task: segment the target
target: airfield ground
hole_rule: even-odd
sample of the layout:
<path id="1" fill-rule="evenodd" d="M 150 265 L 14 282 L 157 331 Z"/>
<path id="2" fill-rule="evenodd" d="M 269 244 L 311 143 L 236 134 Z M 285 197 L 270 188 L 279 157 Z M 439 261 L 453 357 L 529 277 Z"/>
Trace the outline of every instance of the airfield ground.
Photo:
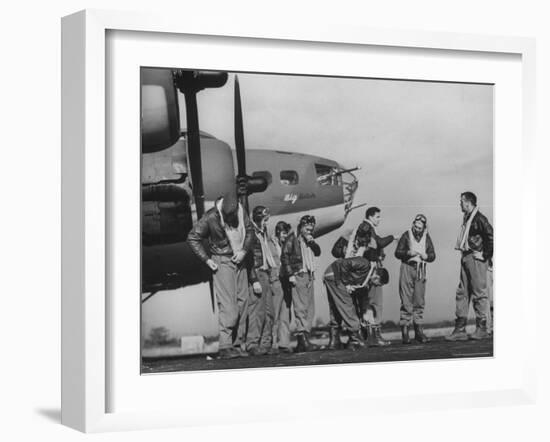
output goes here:
<path id="1" fill-rule="evenodd" d="M 392 340 L 392 345 L 385 347 L 371 347 L 356 351 L 346 350 L 331 351 L 325 350 L 307 353 L 270 355 L 224 360 L 215 359 L 214 355 L 201 355 L 155 358 L 142 358 L 142 373 L 147 374 L 168 372 L 214 370 L 241 369 L 271 367 L 286 367 L 315 365 L 402 361 L 488 357 L 493 356 L 493 339 L 477 341 L 449 342 L 445 341 L 443 337 L 435 337 L 430 343 L 405 345 L 396 339 Z"/>

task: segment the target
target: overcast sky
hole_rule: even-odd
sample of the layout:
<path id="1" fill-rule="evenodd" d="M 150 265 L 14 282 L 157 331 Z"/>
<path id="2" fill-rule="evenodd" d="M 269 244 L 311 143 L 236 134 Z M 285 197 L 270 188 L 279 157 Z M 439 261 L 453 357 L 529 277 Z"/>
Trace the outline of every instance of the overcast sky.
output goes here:
<path id="1" fill-rule="evenodd" d="M 387 80 L 353 79 L 249 74 L 239 74 L 243 107 L 246 146 L 250 148 L 279 149 L 328 157 L 347 167 L 360 166 L 359 185 L 354 204 L 366 203 L 382 208 L 382 221 L 377 233 L 399 235 L 409 228 L 415 214 L 423 213 L 428 217 L 429 231 L 435 246 L 437 258 L 428 268 L 425 317 L 427 322 L 454 318 L 454 296 L 459 277 L 459 254 L 453 249 L 461 219 L 459 200 L 460 192 L 470 190 L 477 194 L 481 211 L 493 222 L 493 87 L 488 85 L 457 84 Z M 198 292 L 183 295 L 182 290 L 157 294 L 144 304 L 143 313 L 146 328 L 164 325 L 174 334 L 217 334 L 217 324 L 211 312 L 210 297 Z M 200 92 L 198 102 L 201 129 L 226 142 L 233 148 L 233 74 L 223 88 Z M 363 208 L 351 213 L 342 229 L 324 236 L 318 240 L 323 252 L 317 264 L 319 270 L 316 285 L 316 316 L 325 322 L 328 318 L 328 304 L 320 276 L 333 259 L 329 251 L 342 230 L 354 228 L 365 217 Z M 399 263 L 393 256 L 396 242 L 386 249 L 385 264 L 390 273 L 390 284 L 384 288 L 384 320 L 399 321 L 399 300 L 398 289 Z M 185 111 L 182 104 L 182 127 L 185 127 Z"/>

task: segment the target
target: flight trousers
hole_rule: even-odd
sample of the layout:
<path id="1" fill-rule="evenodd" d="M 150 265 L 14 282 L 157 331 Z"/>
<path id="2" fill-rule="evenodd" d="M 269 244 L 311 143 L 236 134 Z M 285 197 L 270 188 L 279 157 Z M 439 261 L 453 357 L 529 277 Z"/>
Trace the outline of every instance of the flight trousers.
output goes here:
<path id="1" fill-rule="evenodd" d="M 280 293 L 282 291 L 279 281 L 271 281 L 271 271 L 258 269 L 256 271 L 257 277 L 262 289 L 261 294 L 256 294 L 251 286 L 249 291 L 248 312 L 248 328 L 246 340 L 246 348 L 250 349 L 254 347 L 262 347 L 267 349 L 271 347 L 273 342 L 273 329 L 275 322 L 275 310 L 274 299 L 276 296 L 281 298 Z"/>
<path id="2" fill-rule="evenodd" d="M 489 308 L 488 321 L 488 328 L 491 332 L 494 327 L 494 308 L 493 285 L 493 269 L 489 267 L 487 277 L 487 284 Z"/>
<path id="3" fill-rule="evenodd" d="M 383 311 L 383 291 L 382 286 L 371 285 L 369 288 L 363 288 L 359 289 L 355 292 L 358 299 L 361 315 L 365 314 L 368 310 L 372 311 L 371 325 L 376 325 L 381 323 Z"/>
<path id="4" fill-rule="evenodd" d="M 275 311 L 275 320 L 273 330 L 273 340 L 274 346 L 281 348 L 290 348 L 290 330 L 291 318 L 292 296 L 292 288 L 287 278 L 281 277 L 276 281 L 272 282 L 273 300 Z"/>
<path id="5" fill-rule="evenodd" d="M 411 323 L 422 324 L 425 306 L 425 301 L 426 279 L 417 279 L 417 271 L 416 267 L 407 263 L 401 263 L 399 285 L 399 293 L 401 301 L 400 314 L 400 325 L 411 325 Z"/>
<path id="6" fill-rule="evenodd" d="M 478 320 L 487 320 L 489 311 L 489 303 L 487 277 L 488 265 L 487 261 L 481 261 L 474 258 L 473 253 L 464 253 L 461 259 L 460 274 L 460 281 L 456 293 L 456 317 L 467 321 L 470 302 L 472 302 L 477 321 Z"/>
<path id="7" fill-rule="evenodd" d="M 247 272 L 244 266 L 234 264 L 231 260 L 231 256 L 213 255 L 212 259 L 218 266 L 217 271 L 213 273 L 213 287 L 218 309 L 219 339 L 219 350 L 234 347 L 239 347 L 241 343 L 241 337 L 239 331 L 239 323 L 244 320 L 246 314 L 248 301 L 248 281 Z"/>
<path id="8" fill-rule="evenodd" d="M 312 273 L 308 272 L 304 272 L 296 275 L 296 283 L 292 291 L 292 301 L 294 305 L 296 324 L 296 333 L 310 333 L 312 326 L 315 312 L 314 291 L 314 278 Z"/>
<path id="9" fill-rule="evenodd" d="M 359 319 L 352 296 L 348 292 L 346 286 L 340 281 L 336 280 L 332 277 L 325 274 L 323 281 L 327 291 L 330 314 L 330 318 L 329 327 L 341 327 L 351 332 L 358 332 L 360 328 L 360 323 Z"/>

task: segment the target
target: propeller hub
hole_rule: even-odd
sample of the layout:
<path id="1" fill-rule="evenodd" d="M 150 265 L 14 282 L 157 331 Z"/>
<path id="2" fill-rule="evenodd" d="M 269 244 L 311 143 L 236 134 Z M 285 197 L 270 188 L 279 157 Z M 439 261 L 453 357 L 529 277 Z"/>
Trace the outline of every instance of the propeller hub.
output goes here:
<path id="1" fill-rule="evenodd" d="M 260 193 L 266 190 L 268 185 L 267 180 L 263 177 L 253 177 L 245 175 L 246 176 L 237 176 L 236 180 L 237 186 L 237 190 L 238 196 L 243 197 L 247 196 L 254 193 Z"/>

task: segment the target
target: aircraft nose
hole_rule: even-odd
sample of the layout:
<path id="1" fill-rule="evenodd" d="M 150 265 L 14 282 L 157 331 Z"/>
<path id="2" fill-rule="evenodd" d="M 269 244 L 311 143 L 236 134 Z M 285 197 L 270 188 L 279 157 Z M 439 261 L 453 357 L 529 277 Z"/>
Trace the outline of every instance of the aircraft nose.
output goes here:
<path id="1" fill-rule="evenodd" d="M 342 181 L 344 198 L 345 208 L 346 217 L 351 210 L 353 205 L 354 197 L 358 187 L 358 179 L 351 171 L 347 171 L 342 174 Z M 347 170 L 340 165 L 339 164 L 340 170 Z"/>

